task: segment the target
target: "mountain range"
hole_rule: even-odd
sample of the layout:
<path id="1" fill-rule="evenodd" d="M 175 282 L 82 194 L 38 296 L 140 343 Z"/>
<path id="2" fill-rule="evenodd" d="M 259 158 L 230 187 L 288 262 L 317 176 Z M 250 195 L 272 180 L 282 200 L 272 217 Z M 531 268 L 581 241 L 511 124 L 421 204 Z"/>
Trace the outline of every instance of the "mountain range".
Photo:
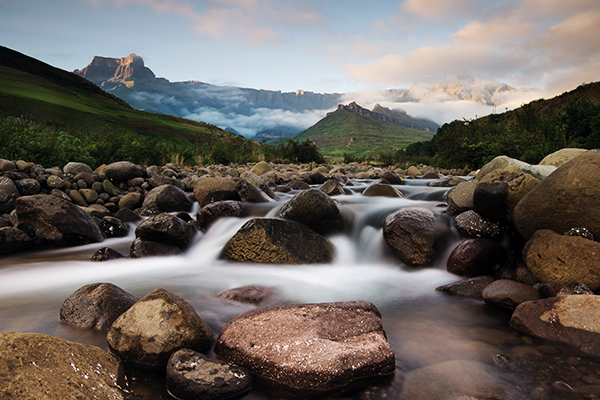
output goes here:
<path id="1" fill-rule="evenodd" d="M 367 93 L 317 93 L 306 91 L 286 92 L 227 86 L 219 86 L 199 81 L 171 82 L 164 78 L 157 77 L 144 63 L 142 57 L 132 54 L 123 58 L 110 58 L 96 56 L 88 66 L 74 72 L 127 102 L 135 109 L 172 115 L 213 124 L 222 128 L 260 141 L 278 137 L 288 137 L 298 133 L 315 124 L 342 103 L 349 103 L 360 98 L 379 99 L 386 103 L 429 102 L 467 100 L 489 105 L 500 104 L 499 95 L 516 90 L 505 84 L 493 81 L 475 81 L 468 78 L 450 79 L 443 83 L 416 83 L 408 89 L 396 89 Z M 412 120 L 410 115 L 399 109 L 394 109 L 395 113 L 402 114 L 407 127 L 413 127 L 421 123 Z M 435 129 L 431 124 L 428 129 Z"/>

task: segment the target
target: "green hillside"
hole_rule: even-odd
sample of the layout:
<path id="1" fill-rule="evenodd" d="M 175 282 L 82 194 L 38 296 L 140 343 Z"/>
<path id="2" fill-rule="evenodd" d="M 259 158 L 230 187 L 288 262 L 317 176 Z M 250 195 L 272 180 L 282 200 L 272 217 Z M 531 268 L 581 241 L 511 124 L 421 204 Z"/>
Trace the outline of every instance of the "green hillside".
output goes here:
<path id="1" fill-rule="evenodd" d="M 370 117 L 362 115 L 339 108 L 310 128 L 292 137 L 293 140 L 303 141 L 308 139 L 315 142 L 323 155 L 338 158 L 343 157 L 345 153 L 357 157 L 370 156 L 375 156 L 380 152 L 401 149 L 412 143 L 431 139 L 434 133 L 410 128 L 400 127 L 382 123 Z"/>
<path id="2" fill-rule="evenodd" d="M 235 155 L 247 156 L 261 148 L 258 144 L 212 125 L 162 114 L 155 114 L 134 110 L 128 104 L 75 74 L 61 70 L 7 48 L 0 46 L 0 139 L 4 143 L 0 149 L 0 158 L 22 158 L 41 163 L 36 157 L 48 156 L 53 149 L 35 148 L 42 145 L 49 146 L 60 140 L 73 147 L 72 157 L 102 162 L 109 162 L 114 159 L 127 159 L 140 163 L 157 163 L 169 160 L 173 157 L 191 162 L 202 160 L 217 162 L 234 161 Z M 49 162 L 53 159 L 47 157 L 44 161 Z M 66 150 L 56 148 L 55 152 Z"/>

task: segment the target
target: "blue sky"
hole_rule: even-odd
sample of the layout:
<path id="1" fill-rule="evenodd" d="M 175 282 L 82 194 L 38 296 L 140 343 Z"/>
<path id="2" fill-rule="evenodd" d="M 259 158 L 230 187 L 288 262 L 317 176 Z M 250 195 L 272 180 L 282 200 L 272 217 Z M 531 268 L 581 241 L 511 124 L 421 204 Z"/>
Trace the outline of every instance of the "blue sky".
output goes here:
<path id="1" fill-rule="evenodd" d="M 287 91 L 300 89 L 322 93 L 408 87 L 415 81 L 441 80 L 448 76 L 470 76 L 478 80 L 494 79 L 516 87 L 536 87 L 554 95 L 574 88 L 582 83 L 600 80 L 600 0 L 440 0 L 366 1 L 344 0 L 222 0 L 216 1 L 150 0 L 0 0 L 0 44 L 69 71 L 85 67 L 95 55 L 120 58 L 132 53 L 140 54 L 155 74 L 173 81 L 198 80 L 215 84 Z"/>

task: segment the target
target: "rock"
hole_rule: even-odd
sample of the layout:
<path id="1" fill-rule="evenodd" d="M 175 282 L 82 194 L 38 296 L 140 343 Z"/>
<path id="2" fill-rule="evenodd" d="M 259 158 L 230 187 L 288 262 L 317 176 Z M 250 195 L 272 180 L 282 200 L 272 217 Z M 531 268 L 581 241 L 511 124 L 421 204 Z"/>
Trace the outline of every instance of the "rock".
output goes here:
<path id="1" fill-rule="evenodd" d="M 454 248 L 447 261 L 447 268 L 448 272 L 461 276 L 472 277 L 490 274 L 506 259 L 506 252 L 502 245 L 490 239 L 485 239 L 479 238 L 477 239 L 467 239 Z"/>
<path id="2" fill-rule="evenodd" d="M 236 187 L 237 192 L 242 202 L 259 203 L 272 202 L 273 200 L 265 193 L 260 189 L 249 182 L 242 179 L 237 182 Z"/>
<path id="3" fill-rule="evenodd" d="M 385 171 L 385 172 L 381 174 L 380 179 L 384 179 L 393 185 L 403 185 L 405 184 L 403 180 L 395 173 L 391 171 Z"/>
<path id="4" fill-rule="evenodd" d="M 260 305 L 265 302 L 270 297 L 274 297 L 274 289 L 266 287 L 250 285 L 227 290 L 216 296 L 221 299 L 225 299 L 243 303 Z"/>
<path id="5" fill-rule="evenodd" d="M 488 304 L 512 311 L 520 304 L 527 301 L 540 299 L 540 295 L 537 289 L 522 283 L 513 280 L 501 279 L 489 284 L 482 292 L 482 299 Z"/>
<path id="6" fill-rule="evenodd" d="M 474 180 L 475 183 L 480 183 L 484 177 L 493 172 L 497 170 L 501 170 L 509 167 L 513 167 L 523 172 L 530 170 L 531 165 L 522 161 L 505 156 L 498 156 L 488 163 L 482 167 Z"/>
<path id="7" fill-rule="evenodd" d="M 466 182 L 466 180 L 460 177 L 454 176 L 450 176 L 448 177 L 444 177 L 430 182 L 428 186 L 433 187 L 450 187 L 457 186 L 459 183 Z"/>
<path id="8" fill-rule="evenodd" d="M 107 331 L 115 320 L 140 299 L 134 296 L 115 285 L 108 283 L 94 283 L 82 287 L 69 296 L 64 302 L 60 310 L 60 321 L 79 328 L 86 329 L 93 329 L 101 331 Z"/>
<path id="9" fill-rule="evenodd" d="M 316 171 L 318 172 L 314 172 L 310 173 L 307 179 L 307 183 L 315 185 L 321 185 L 326 182 L 326 179 L 322 172 Z"/>
<path id="10" fill-rule="evenodd" d="M 241 395 L 250 390 L 253 382 L 249 373 L 245 368 L 220 360 L 211 359 L 190 349 L 181 349 L 171 355 L 167 364 L 166 381 L 168 392 L 177 399 L 186 400 L 194 400 L 198 399 L 209 400 L 215 400 L 226 399 Z"/>
<path id="11" fill-rule="evenodd" d="M 61 190 L 57 189 L 53 189 L 50 191 L 50 195 L 61 198 L 62 199 L 67 201 L 72 202 L 72 201 L 71 197 Z"/>
<path id="12" fill-rule="evenodd" d="M 430 179 L 435 180 L 440 179 L 440 174 L 439 174 L 436 172 L 431 171 L 424 174 L 419 178 L 422 179 Z"/>
<path id="13" fill-rule="evenodd" d="M 41 184 L 35 179 L 21 179 L 14 182 L 21 196 L 34 195 L 40 193 L 41 189 Z"/>
<path id="14" fill-rule="evenodd" d="M 447 213 L 453 215 L 457 215 L 468 210 L 473 209 L 473 194 L 477 185 L 469 180 L 465 182 L 461 182 L 450 190 L 447 195 L 448 204 Z"/>
<path id="15" fill-rule="evenodd" d="M 53 189 L 63 189 L 65 186 L 65 181 L 61 178 L 55 175 L 50 175 L 46 180 L 45 184 L 50 188 Z"/>
<path id="16" fill-rule="evenodd" d="M 167 177 L 162 175 L 155 175 L 148 179 L 148 183 L 152 188 L 158 187 L 164 185 L 169 185 L 178 187 L 183 190 L 186 190 L 186 185 L 182 182 L 176 179 Z"/>
<path id="17" fill-rule="evenodd" d="M 278 264 L 302 264 L 329 263 L 333 258 L 334 247 L 326 238 L 303 226 L 291 221 L 275 219 L 264 219 L 253 219 L 244 224 L 225 245 L 221 257 L 228 260 L 247 262 Z"/>
<path id="18" fill-rule="evenodd" d="M 576 236 L 585 238 L 593 241 L 596 239 L 595 238 L 594 234 L 584 227 L 575 227 L 564 233 L 565 236 Z"/>
<path id="19" fill-rule="evenodd" d="M 0 254 L 2 254 L 24 250 L 29 248 L 33 245 L 33 241 L 26 233 L 19 229 L 15 228 L 11 226 L 0 227 Z"/>
<path id="20" fill-rule="evenodd" d="M 406 175 L 411 176 L 419 176 L 422 174 L 420 170 L 414 166 L 410 166 L 406 171 Z"/>
<path id="21" fill-rule="evenodd" d="M 272 199 L 277 199 L 274 193 L 268 185 L 266 179 L 259 176 L 249 171 L 244 171 L 241 175 L 241 179 L 253 185 L 265 193 L 268 197 Z"/>
<path id="22" fill-rule="evenodd" d="M 392 375 L 395 370 L 395 356 L 383 330 L 380 312 L 372 303 L 362 301 L 351 302 L 287 305 L 258 309 L 242 314 L 226 325 L 221 332 L 214 350 L 218 356 L 232 363 L 246 367 L 254 374 L 263 379 L 302 395 L 322 395 L 334 393 L 356 385 L 367 386 L 365 379 Z"/>
<path id="23" fill-rule="evenodd" d="M 0 159 L 0 172 L 4 172 L 17 171 L 16 164 L 11 161 L 3 159 Z"/>
<path id="24" fill-rule="evenodd" d="M 298 193 L 281 207 L 278 215 L 282 218 L 304 224 L 317 233 L 321 235 L 329 235 L 341 232 L 344 228 L 344 222 L 340 212 L 336 204 L 329 196 L 317 189 L 309 189 Z"/>
<path id="25" fill-rule="evenodd" d="M 69 194 L 69 196 L 73 202 L 74 203 L 81 207 L 88 207 L 88 204 L 78 190 L 70 190 L 68 194 Z"/>
<path id="26" fill-rule="evenodd" d="M 593 290 L 600 289 L 600 243 L 581 237 L 560 235 L 548 229 L 543 229 L 536 232 L 526 244 L 523 250 L 523 259 L 527 267 L 539 282 L 552 282 L 567 286 L 581 281 Z"/>
<path id="27" fill-rule="evenodd" d="M 262 175 L 267 172 L 272 171 L 272 169 L 267 162 L 263 161 L 259 161 L 250 171 L 259 176 Z"/>
<path id="28" fill-rule="evenodd" d="M 118 206 L 119 209 L 126 208 L 133 210 L 141 206 L 143 203 L 144 196 L 138 192 L 129 192 L 119 199 Z"/>
<path id="29" fill-rule="evenodd" d="M 95 183 L 92 173 L 84 172 L 79 172 L 73 177 L 73 181 L 77 182 L 77 181 L 81 180 L 85 182 L 88 187 L 90 187 Z"/>
<path id="30" fill-rule="evenodd" d="M 142 220 L 142 218 L 129 209 L 128 208 L 124 208 L 119 210 L 115 213 L 115 217 L 124 222 L 138 222 Z"/>
<path id="31" fill-rule="evenodd" d="M 90 261 L 97 262 L 109 261 L 111 260 L 125 258 L 125 256 L 119 252 L 115 250 L 108 247 L 103 247 L 98 249 L 94 252 L 90 258 Z"/>
<path id="32" fill-rule="evenodd" d="M 564 148 L 548 155 L 540 161 L 539 165 L 554 166 L 558 168 L 575 157 L 584 153 L 589 150 L 584 149 L 572 148 Z"/>
<path id="33" fill-rule="evenodd" d="M 194 193 L 197 203 L 202 207 L 214 202 L 226 200 L 235 200 L 239 201 L 241 200 L 236 189 L 236 182 L 232 180 L 223 178 L 213 178 L 207 177 L 199 180 L 194 187 Z"/>
<path id="34" fill-rule="evenodd" d="M 363 196 L 374 197 L 378 196 L 385 197 L 390 197 L 399 198 L 404 197 L 402 193 L 395 187 L 388 184 L 374 183 L 366 188 L 362 193 Z"/>
<path id="35" fill-rule="evenodd" d="M 79 192 L 84 199 L 88 204 L 92 204 L 95 203 L 98 198 L 98 194 L 95 190 L 91 189 L 79 189 Z"/>
<path id="36" fill-rule="evenodd" d="M 405 381 L 399 399 L 403 400 L 426 399 L 491 399 L 504 398 L 503 394 L 504 390 L 496 378 L 496 373 L 491 366 L 476 361 L 460 360 L 452 360 L 410 371 L 406 375 Z"/>
<path id="37" fill-rule="evenodd" d="M 20 194 L 18 189 L 14 182 L 10 178 L 4 177 L 0 177 L 0 213 L 10 213 L 15 207 L 17 198 L 19 198 Z"/>
<path id="38" fill-rule="evenodd" d="M 152 189 L 145 196 L 142 207 L 159 210 L 163 212 L 174 212 L 181 211 L 190 212 L 193 206 L 193 203 L 189 196 L 181 189 L 172 185 L 163 185 Z"/>
<path id="39" fill-rule="evenodd" d="M 229 200 L 227 201 L 220 201 L 208 204 L 199 211 L 196 216 L 196 220 L 201 230 L 205 231 L 218 219 L 224 217 L 241 217 L 245 215 L 245 207 L 241 202 Z"/>
<path id="40" fill-rule="evenodd" d="M 467 279 L 441 286 L 436 288 L 437 291 L 440 291 L 455 295 L 470 297 L 480 297 L 483 290 L 487 286 L 495 280 L 492 277 L 485 275 Z"/>
<path id="41" fill-rule="evenodd" d="M 297 180 L 286 185 L 295 190 L 306 190 L 310 189 L 310 185 L 305 182 Z"/>
<path id="42" fill-rule="evenodd" d="M 594 357 L 600 356 L 600 323 L 597 317 L 600 312 L 600 296 L 590 295 L 568 295 L 521 303 L 515 310 L 510 321 L 512 327 L 526 333 L 549 341 L 561 343 L 574 347 Z"/>
<path id="43" fill-rule="evenodd" d="M 106 236 L 107 237 L 123 237 L 128 235 L 130 229 L 128 224 L 126 224 L 119 219 L 115 217 L 108 216 L 104 216 L 98 224 L 99 227 Z"/>
<path id="44" fill-rule="evenodd" d="M 423 266 L 432 262 L 437 252 L 438 243 L 444 236 L 447 232 L 447 228 L 435 213 L 429 209 L 418 207 L 407 207 L 388 215 L 385 220 L 383 228 L 383 235 L 386 242 L 395 254 L 405 263 L 411 266 Z"/>
<path id="45" fill-rule="evenodd" d="M 16 333 L 0 332 L 0 399 L 63 399 L 120 400 L 126 398 L 120 388 L 125 388 L 124 368 L 119 359 L 98 347 L 76 343 L 55 337 L 36 333 Z"/>
<path id="46" fill-rule="evenodd" d="M 145 240 L 140 238 L 136 238 L 132 243 L 130 247 L 130 251 L 129 256 L 132 258 L 137 258 L 161 256 L 170 256 L 179 255 L 183 252 L 179 247 L 171 245 L 148 240 Z"/>
<path id="47" fill-rule="evenodd" d="M 145 180 L 143 177 L 137 177 L 135 178 L 129 179 L 127 182 L 127 186 L 130 187 L 140 187 L 144 184 Z"/>
<path id="48" fill-rule="evenodd" d="M 454 220 L 454 224 L 458 231 L 469 236 L 492 239 L 500 236 L 501 232 L 500 225 L 496 222 L 491 222 L 481 217 L 478 213 L 473 210 L 468 210 L 458 215 Z"/>
<path id="49" fill-rule="evenodd" d="M 108 165 L 102 171 L 111 179 L 119 182 L 126 181 L 133 178 L 137 177 L 141 177 L 145 175 L 145 170 L 142 168 L 130 162 L 126 161 L 118 161 L 120 162 L 115 162 Z"/>
<path id="50" fill-rule="evenodd" d="M 323 184 L 319 189 L 321 191 L 329 196 L 343 195 L 350 194 L 348 190 L 347 192 L 342 185 L 342 184 L 334 180 L 329 180 Z"/>
<path id="51" fill-rule="evenodd" d="M 30 236 L 41 242 L 54 245 L 74 245 L 99 242 L 103 241 L 103 236 L 93 218 L 74 204 L 57 197 L 48 195 L 21 196 L 16 203 L 17 228 L 25 232 Z"/>
<path id="52" fill-rule="evenodd" d="M 189 246 L 196 232 L 193 226 L 178 218 L 170 214 L 165 213 L 157 215 L 151 216 L 138 225 L 135 231 L 136 237 L 148 241 L 152 241 L 166 244 L 178 247 L 179 249 L 184 250 Z"/>
<path id="53" fill-rule="evenodd" d="M 600 198 L 600 186 L 595 184 L 600 178 L 600 151 L 592 150 L 579 155 L 559 168 L 527 194 L 516 206 L 514 212 L 514 222 L 517 229 L 524 239 L 529 240 L 536 230 L 549 229 L 561 234 L 575 227 L 587 227 L 597 238 L 600 234 L 600 203 L 594 199 Z"/>
<path id="54" fill-rule="evenodd" d="M 192 306 L 180 297 L 163 289 L 156 289 L 145 296 L 126 311 L 113 323 L 108 332 L 107 339 L 109 350 L 122 359 L 137 365 L 151 368 L 165 365 L 172 353 L 183 348 L 199 351 L 207 349 L 213 343 L 213 332 L 196 313 Z"/>
<path id="55" fill-rule="evenodd" d="M 63 172 L 70 175 L 75 176 L 80 173 L 83 172 L 87 173 L 90 175 L 94 174 L 92 170 L 87 164 L 79 162 L 68 162 L 63 168 Z"/>
<path id="56" fill-rule="evenodd" d="M 108 180 L 104 180 L 102 183 L 103 187 L 103 190 L 112 197 L 115 197 L 119 195 L 118 191 L 112 183 Z"/>
<path id="57" fill-rule="evenodd" d="M 549 282 L 544 283 L 539 283 L 538 290 L 540 294 L 541 298 L 557 297 L 562 296 L 569 295 L 573 295 L 575 294 L 573 290 L 565 286 L 561 285 L 557 283 Z"/>

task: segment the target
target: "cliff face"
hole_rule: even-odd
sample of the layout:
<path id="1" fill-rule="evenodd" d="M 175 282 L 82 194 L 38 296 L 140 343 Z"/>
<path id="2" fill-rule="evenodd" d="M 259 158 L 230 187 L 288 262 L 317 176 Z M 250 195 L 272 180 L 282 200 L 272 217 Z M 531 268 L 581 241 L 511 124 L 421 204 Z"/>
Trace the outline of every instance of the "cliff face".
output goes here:
<path id="1" fill-rule="evenodd" d="M 405 111 L 398 109 L 393 110 L 376 104 L 372 111 L 359 106 L 355 101 L 347 105 L 339 104 L 337 109 L 342 109 L 361 115 L 369 117 L 375 120 L 386 124 L 416 129 L 426 131 L 436 131 L 439 126 L 435 122 L 425 119 L 414 118 L 408 115 Z"/>
<path id="2" fill-rule="evenodd" d="M 106 87 L 108 82 L 118 84 L 124 81 L 128 81 L 137 79 L 142 80 L 155 80 L 155 74 L 149 68 L 145 67 L 142 57 L 132 54 L 128 56 L 120 59 L 95 56 L 91 63 L 82 70 L 75 70 L 74 73 L 85 78 L 99 86 Z"/>

